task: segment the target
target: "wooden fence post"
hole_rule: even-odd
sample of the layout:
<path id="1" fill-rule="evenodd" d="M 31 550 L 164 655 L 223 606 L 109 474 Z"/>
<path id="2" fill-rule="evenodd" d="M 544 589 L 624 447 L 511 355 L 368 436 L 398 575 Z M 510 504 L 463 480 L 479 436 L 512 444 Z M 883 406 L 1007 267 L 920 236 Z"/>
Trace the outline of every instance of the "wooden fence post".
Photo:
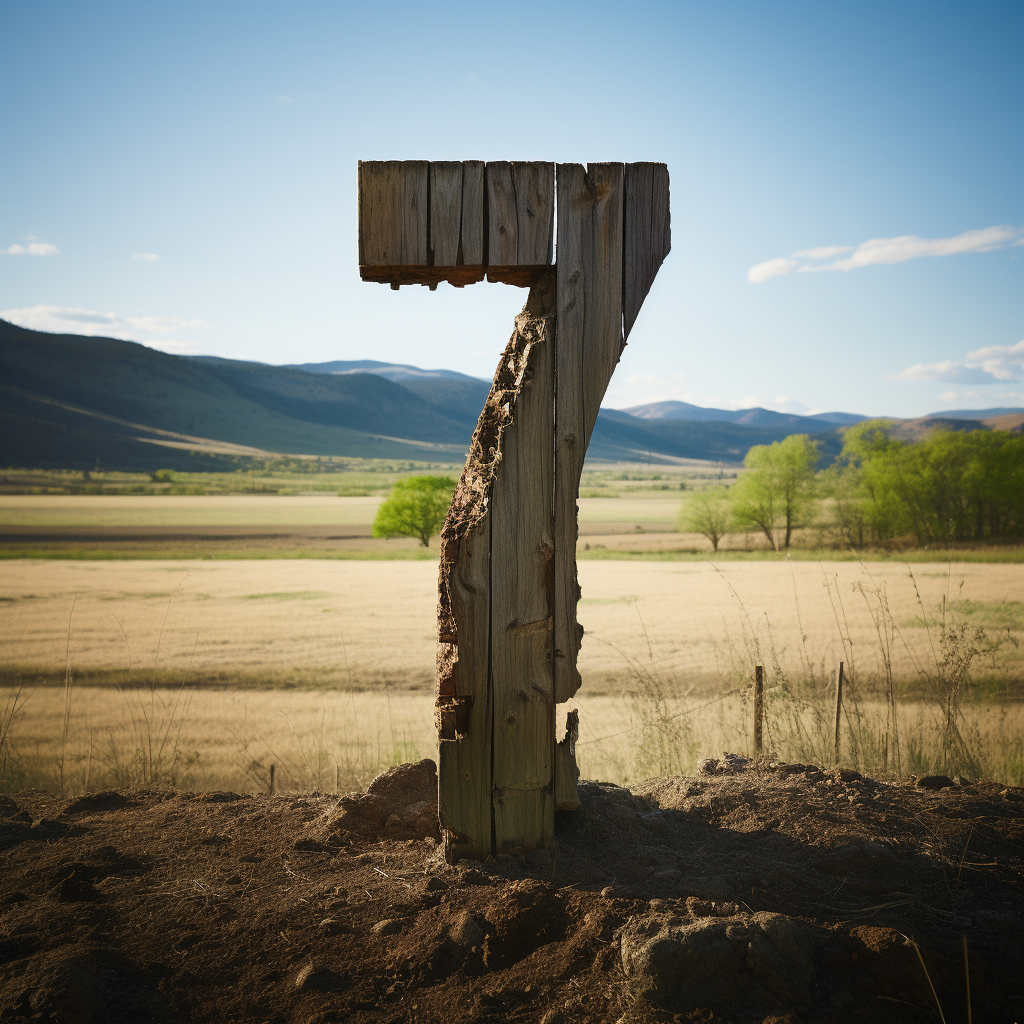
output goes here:
<path id="1" fill-rule="evenodd" d="M 836 689 L 835 702 L 834 758 L 834 762 L 838 765 L 840 753 L 840 744 L 841 722 L 842 702 L 844 675 L 844 663 L 840 661 L 839 666 Z"/>
<path id="2" fill-rule="evenodd" d="M 529 297 L 503 352 L 442 531 L 438 599 L 437 699 L 439 814 L 447 860 L 547 847 L 553 832 L 555 811 L 577 808 L 575 749 L 579 717 L 569 713 L 565 738 L 556 744 L 556 708 L 579 689 L 576 552 L 579 481 L 603 396 L 637 315 L 669 248 L 669 178 L 665 164 L 502 162 L 374 161 L 359 164 L 359 258 L 361 279 L 381 283 L 465 286 L 485 279 L 530 288 Z"/>
<path id="3" fill-rule="evenodd" d="M 269 795 L 274 795 L 275 789 L 275 766 L 272 762 L 270 766 L 269 779 Z"/>
<path id="4" fill-rule="evenodd" d="M 763 666 L 755 665 L 754 694 L 754 754 L 759 757 L 762 753 L 763 709 Z"/>

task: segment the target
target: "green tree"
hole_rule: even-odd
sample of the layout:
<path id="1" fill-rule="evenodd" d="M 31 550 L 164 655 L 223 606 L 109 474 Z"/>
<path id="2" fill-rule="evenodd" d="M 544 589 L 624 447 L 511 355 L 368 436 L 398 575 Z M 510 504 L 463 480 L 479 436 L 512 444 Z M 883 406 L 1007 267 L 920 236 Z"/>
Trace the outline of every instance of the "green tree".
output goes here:
<path id="1" fill-rule="evenodd" d="M 683 502 L 677 520 L 677 525 L 680 531 L 701 534 L 712 543 L 715 553 L 722 538 L 730 531 L 732 524 L 732 509 L 727 488 L 723 486 L 713 486 L 692 493 L 690 497 Z"/>
<path id="2" fill-rule="evenodd" d="M 765 535 L 773 550 L 778 550 L 776 531 L 784 528 L 783 548 L 790 548 L 792 532 L 799 519 L 809 511 L 814 501 L 814 467 L 818 457 L 817 444 L 806 435 L 791 435 L 783 440 L 767 446 L 753 446 L 745 458 L 746 473 L 741 474 L 731 493 L 734 518 L 740 525 L 760 529 Z"/>
<path id="3" fill-rule="evenodd" d="M 379 508 L 372 527 L 372 536 L 380 538 L 388 538 L 405 536 L 418 538 L 425 547 L 429 545 L 430 537 L 439 530 L 443 523 L 457 482 L 449 477 L 415 476 L 402 479 L 395 483 L 388 497 Z"/>

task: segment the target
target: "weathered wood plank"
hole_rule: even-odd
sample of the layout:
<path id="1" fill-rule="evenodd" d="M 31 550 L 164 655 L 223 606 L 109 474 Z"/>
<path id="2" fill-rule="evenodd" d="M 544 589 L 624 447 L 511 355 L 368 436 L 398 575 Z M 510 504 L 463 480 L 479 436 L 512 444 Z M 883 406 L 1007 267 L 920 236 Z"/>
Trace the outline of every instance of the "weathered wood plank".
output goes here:
<path id="1" fill-rule="evenodd" d="M 624 290 L 623 303 L 624 338 L 628 336 L 661 265 L 670 250 L 669 176 L 667 166 L 660 163 L 632 163 L 625 166 Z"/>
<path id="2" fill-rule="evenodd" d="M 398 262 L 405 265 L 428 265 L 429 164 L 425 161 L 403 161 L 402 258 Z"/>
<path id="3" fill-rule="evenodd" d="M 584 270 L 584 223 L 590 209 L 591 199 L 584 166 L 577 164 L 559 164 L 557 170 L 558 208 L 557 261 L 557 301 L 554 528 L 556 540 L 554 582 L 554 691 L 556 704 L 569 700 L 581 685 L 576 664 L 583 631 L 575 617 L 580 594 L 575 557 L 578 532 L 578 491 L 586 447 L 583 393 L 586 310 L 586 286 Z"/>
<path id="4" fill-rule="evenodd" d="M 564 738 L 557 743 L 555 750 L 555 795 L 556 811 L 570 811 L 578 809 L 580 805 L 577 787 L 580 772 L 576 760 L 576 747 L 579 731 L 579 711 L 573 710 L 566 715 L 566 732 Z"/>
<path id="5" fill-rule="evenodd" d="M 590 441 L 601 403 L 624 346 L 622 335 L 623 199 L 623 165 L 619 163 L 597 163 L 588 165 L 587 181 L 591 198 L 589 214 L 584 220 L 584 271 L 586 295 L 584 373 L 584 418 L 586 445 Z"/>
<path id="6" fill-rule="evenodd" d="M 461 245 L 461 258 L 459 262 L 466 266 L 483 266 L 485 259 L 485 202 L 484 161 L 469 160 L 463 162 Z"/>
<path id="7" fill-rule="evenodd" d="M 555 702 L 567 701 L 580 687 L 580 679 L 576 664 L 582 633 L 576 618 L 579 591 L 575 553 L 578 530 L 578 489 L 586 452 L 601 402 L 621 352 L 622 238 L 622 164 L 592 164 L 586 172 L 578 163 L 558 166 L 557 339 L 555 462 L 554 676 Z"/>
<path id="8" fill-rule="evenodd" d="M 505 395 L 505 352 L 502 356 L 489 395 L 479 418 L 463 470 L 441 531 L 441 551 L 438 592 L 438 634 L 436 714 L 439 738 L 439 812 L 446 858 L 451 861 L 467 858 L 483 859 L 492 852 L 493 787 L 491 761 L 493 710 L 490 661 L 491 523 L 490 508 L 494 475 L 502 459 L 503 437 L 509 417 Z"/>
<path id="9" fill-rule="evenodd" d="M 463 530 L 454 545 L 449 537 L 448 554 L 454 555 L 452 562 L 442 558 L 439 580 L 439 618 L 441 622 L 437 659 L 438 683 L 437 705 L 439 785 L 439 816 L 445 855 L 451 862 L 462 858 L 484 859 L 491 853 L 492 783 L 490 756 L 492 721 L 489 670 L 490 517 L 484 512 L 482 518 Z"/>
<path id="10" fill-rule="evenodd" d="M 358 167 L 359 217 L 358 237 L 359 247 L 359 262 L 361 266 L 386 266 L 402 263 L 402 210 L 404 187 L 404 173 L 401 161 L 360 161 Z"/>
<path id="11" fill-rule="evenodd" d="M 517 225 L 517 265 L 522 266 L 546 265 L 552 263 L 554 232 L 555 189 L 554 164 L 549 162 L 513 162 L 512 167 L 512 177 L 515 196 Z"/>
<path id="12" fill-rule="evenodd" d="M 552 661 L 552 568 L 554 545 L 552 514 L 552 460 L 554 364 L 554 275 L 549 273 L 532 291 L 525 310 L 516 320 L 516 330 L 505 360 L 506 401 L 512 419 L 504 433 L 501 462 L 492 487 L 491 596 L 491 672 L 494 713 L 493 751 L 494 837 L 496 852 L 532 849 L 549 844 L 554 828 L 554 715 Z"/>
<path id="13" fill-rule="evenodd" d="M 430 247 L 433 265 L 439 267 L 455 266 L 459 261 L 459 252 L 461 236 L 463 167 L 461 162 L 455 161 L 431 162 L 429 166 L 430 234 Z"/>
<path id="14" fill-rule="evenodd" d="M 486 163 L 487 231 L 487 265 L 492 266 L 512 267 L 518 265 L 518 218 L 511 164 L 506 161 Z"/>

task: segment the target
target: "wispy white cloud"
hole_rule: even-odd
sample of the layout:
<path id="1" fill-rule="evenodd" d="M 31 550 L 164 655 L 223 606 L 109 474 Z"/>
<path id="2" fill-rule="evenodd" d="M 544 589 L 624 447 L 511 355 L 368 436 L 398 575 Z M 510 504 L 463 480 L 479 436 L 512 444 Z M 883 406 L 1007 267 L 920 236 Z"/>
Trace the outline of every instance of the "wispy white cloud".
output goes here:
<path id="1" fill-rule="evenodd" d="M 27 255 L 34 256 L 46 256 L 57 255 L 60 251 L 57 246 L 49 243 L 38 241 L 29 241 L 25 246 L 17 243 L 11 245 L 3 252 L 8 255 L 15 256 Z"/>
<path id="2" fill-rule="evenodd" d="M 210 326 L 201 320 L 151 316 L 121 316 L 117 314 L 80 308 L 49 305 L 27 307 L 0 311 L 0 318 L 26 328 L 54 333 L 71 333 L 92 336 L 101 336 L 141 342 L 154 347 L 177 352 L 176 346 L 186 346 L 194 343 L 173 341 L 163 336 L 177 332 L 206 328 Z"/>
<path id="3" fill-rule="evenodd" d="M 1014 382 L 1024 379 L 1024 339 L 1012 346 L 987 346 L 968 353 L 963 361 L 949 360 L 931 364 L 920 363 L 909 367 L 897 374 L 887 375 L 887 379 L 902 381 L 920 382 L 937 381 L 964 384 L 992 384 L 1002 382 Z"/>
<path id="4" fill-rule="evenodd" d="M 1024 245 L 1024 228 L 1001 225 L 969 231 L 948 238 L 927 239 L 912 235 L 870 239 L 857 246 L 826 246 L 794 252 L 790 257 L 778 257 L 758 264 L 747 270 L 748 282 L 757 283 L 794 272 L 848 271 L 874 265 L 894 264 L 920 258 L 987 252 L 1007 247 Z"/>
<path id="5" fill-rule="evenodd" d="M 748 270 L 748 280 L 752 283 L 760 283 L 774 277 L 787 275 L 800 265 L 797 260 L 784 257 L 780 257 L 757 264 Z"/>
<path id="6" fill-rule="evenodd" d="M 141 261 L 154 263 L 160 261 L 160 257 L 158 254 L 150 253 L 135 253 L 130 257 L 134 261 Z"/>

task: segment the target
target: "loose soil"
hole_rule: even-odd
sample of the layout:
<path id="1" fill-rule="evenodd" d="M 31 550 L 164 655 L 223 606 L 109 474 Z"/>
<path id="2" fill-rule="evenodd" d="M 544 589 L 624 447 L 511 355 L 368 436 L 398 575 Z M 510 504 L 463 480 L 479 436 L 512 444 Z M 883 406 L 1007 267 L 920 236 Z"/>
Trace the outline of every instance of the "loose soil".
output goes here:
<path id="1" fill-rule="evenodd" d="M 581 784 L 582 808 L 560 820 L 552 849 L 451 866 L 439 856 L 434 766 L 429 760 L 393 769 L 358 796 L 241 796 L 233 793 L 103 792 L 67 800 L 35 791 L 0 798 L 0 1021 L 97 1022 L 446 1022 L 769 1022 L 922 1021 L 936 1019 L 936 998 L 949 1021 L 967 1018 L 963 943 L 966 936 L 973 1020 L 1013 1022 L 1022 1019 L 1021 938 L 1024 916 L 1024 790 L 940 779 L 893 787 L 855 773 L 729 757 L 700 765 L 702 775 L 649 780 L 629 790 L 602 783 Z"/>

